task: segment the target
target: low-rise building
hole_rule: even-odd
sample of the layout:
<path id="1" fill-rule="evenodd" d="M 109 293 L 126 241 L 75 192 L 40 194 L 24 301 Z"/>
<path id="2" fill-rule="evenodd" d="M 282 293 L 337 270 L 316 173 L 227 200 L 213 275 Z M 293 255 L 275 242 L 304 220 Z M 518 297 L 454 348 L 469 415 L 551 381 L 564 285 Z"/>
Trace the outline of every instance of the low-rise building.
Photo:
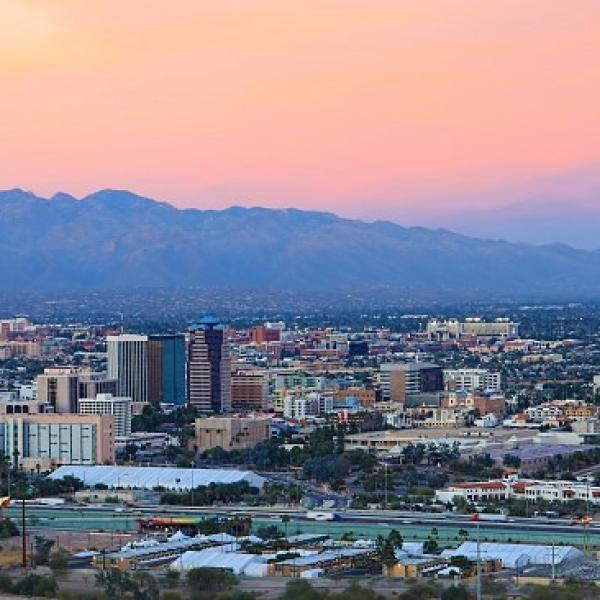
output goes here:
<path id="1" fill-rule="evenodd" d="M 82 398 L 78 400 L 79 414 L 86 415 L 112 415 L 114 419 L 114 432 L 116 437 L 123 437 L 131 435 L 132 407 L 132 400 L 128 397 L 117 397 L 110 394 L 99 394 L 94 398 Z"/>
<path id="2" fill-rule="evenodd" d="M 0 416 L 0 451 L 13 465 L 17 465 L 24 470 L 45 471 L 57 465 L 86 465 L 109 464 L 114 462 L 114 434 L 113 417 L 109 415 L 99 415 L 14 414 Z"/>
<path id="3" fill-rule="evenodd" d="M 190 440 L 190 447 L 197 452 L 204 452 L 219 447 L 227 451 L 251 448 L 260 442 L 271 438 L 271 418 L 265 417 L 243 417 L 230 416 L 226 417 L 209 417 L 195 419 L 195 437 Z"/>
<path id="4" fill-rule="evenodd" d="M 289 395 L 284 398 L 283 407 L 283 414 L 286 419 L 301 420 L 305 420 L 310 417 L 314 417 L 323 414 L 333 412 L 333 398 L 330 396 L 326 396 L 316 393 L 310 393 L 305 395 Z"/>
<path id="5" fill-rule="evenodd" d="M 436 491 L 436 500 L 445 503 L 453 503 L 456 498 L 475 503 L 484 502 L 502 501 L 511 498 L 522 498 L 533 502 L 540 500 L 551 502 L 566 502 L 574 500 L 580 500 L 596 505 L 600 505 L 600 486 L 594 486 L 586 481 L 546 480 L 536 480 L 511 477 L 506 479 L 476 482 L 455 483 L 445 488 Z"/>
<path id="6" fill-rule="evenodd" d="M 462 390 L 466 392 L 472 392 L 476 390 L 498 393 L 501 391 L 501 374 L 497 372 L 491 372 L 486 369 L 468 369 L 444 369 L 443 373 L 444 379 L 444 385 L 447 390 L 454 391 Z"/>

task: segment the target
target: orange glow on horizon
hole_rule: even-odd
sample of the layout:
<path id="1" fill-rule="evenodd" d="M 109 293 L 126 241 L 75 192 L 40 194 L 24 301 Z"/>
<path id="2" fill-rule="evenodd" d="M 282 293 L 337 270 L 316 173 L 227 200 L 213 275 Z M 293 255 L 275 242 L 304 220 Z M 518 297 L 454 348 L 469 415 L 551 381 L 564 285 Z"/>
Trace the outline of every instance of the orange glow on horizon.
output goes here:
<path id="1" fill-rule="evenodd" d="M 0 3 L 0 139 L 0 188 L 21 186 L 46 195 L 62 190 L 81 195 L 102 187 L 126 188 L 183 206 L 216 207 L 238 204 L 318 208 L 364 217 L 424 214 L 445 209 L 444 200 L 468 207 L 481 191 L 600 163 L 600 4 L 582 0 L 503 0 L 377 0 L 284 0 L 175 0 L 23 0 Z"/>

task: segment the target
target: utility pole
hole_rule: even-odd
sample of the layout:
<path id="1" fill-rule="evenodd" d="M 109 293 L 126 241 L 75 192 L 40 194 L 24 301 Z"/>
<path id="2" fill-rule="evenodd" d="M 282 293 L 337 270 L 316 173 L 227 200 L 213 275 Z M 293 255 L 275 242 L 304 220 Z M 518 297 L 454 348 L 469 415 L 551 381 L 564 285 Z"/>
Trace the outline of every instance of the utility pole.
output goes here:
<path id="1" fill-rule="evenodd" d="M 384 479 L 385 483 L 384 500 L 384 510 L 387 510 L 388 502 L 388 486 L 387 467 L 387 463 L 384 463 Z"/>
<path id="2" fill-rule="evenodd" d="M 191 466 L 191 501 L 193 507 L 194 505 L 194 461 L 192 461 Z"/>
<path id="3" fill-rule="evenodd" d="M 480 557 L 481 559 L 480 544 L 480 519 L 479 514 L 476 513 L 471 516 L 471 520 L 476 521 L 476 546 L 477 566 L 476 573 L 477 577 L 476 588 L 476 594 L 477 600 L 482 600 L 481 573 L 481 564 Z"/>
<path id="4" fill-rule="evenodd" d="M 26 523 L 26 510 L 25 499 L 23 496 L 22 501 L 22 566 L 25 570 L 27 567 L 27 546 Z"/>
<path id="5" fill-rule="evenodd" d="M 551 579 L 554 584 L 555 578 L 555 548 L 554 541 L 552 541 L 552 566 Z"/>

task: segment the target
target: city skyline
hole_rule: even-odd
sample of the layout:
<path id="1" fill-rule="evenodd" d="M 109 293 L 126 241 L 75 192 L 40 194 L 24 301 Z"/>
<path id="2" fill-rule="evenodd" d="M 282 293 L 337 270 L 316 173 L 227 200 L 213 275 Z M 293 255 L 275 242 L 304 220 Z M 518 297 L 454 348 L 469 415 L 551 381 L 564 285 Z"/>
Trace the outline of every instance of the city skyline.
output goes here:
<path id="1" fill-rule="evenodd" d="M 167 13 L 158 2 L 94 2 L 85 4 L 61 0 L 4 4 L 0 9 L 3 26 L 1 83 L 6 118 L 0 126 L 4 142 L 0 153 L 4 166 L 0 188 L 23 187 L 47 196 L 62 190 L 79 196 L 98 188 L 126 188 L 185 207 L 222 208 L 233 204 L 318 209 L 369 220 L 383 218 L 406 224 L 440 225 L 440 219 L 454 215 L 459 226 L 469 214 L 523 203 L 534 212 L 541 200 L 557 207 L 559 220 L 572 213 L 598 214 L 600 131 L 596 108 L 600 99 L 600 82 L 594 59 L 600 49 L 600 8 L 583 1 L 490 4 L 464 0 L 395 3 L 333 2 L 322 5 L 246 1 L 229 6 L 181 1 Z"/>

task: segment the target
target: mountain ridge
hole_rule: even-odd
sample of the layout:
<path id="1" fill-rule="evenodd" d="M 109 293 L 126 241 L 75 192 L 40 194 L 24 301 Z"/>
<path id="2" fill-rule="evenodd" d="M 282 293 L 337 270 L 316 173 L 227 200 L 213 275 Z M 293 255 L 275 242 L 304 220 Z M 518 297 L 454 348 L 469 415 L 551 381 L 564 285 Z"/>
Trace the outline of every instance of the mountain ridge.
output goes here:
<path id="1" fill-rule="evenodd" d="M 158 287 L 215 286 L 250 288 L 335 290 L 345 286 L 392 286 L 400 288 L 471 289 L 492 293 L 501 291 L 521 294 L 544 295 L 561 294 L 600 295 L 600 251 L 579 250 L 563 244 L 534 245 L 476 238 L 440 228 L 408 227 L 389 221 L 368 222 L 344 218 L 328 212 L 233 206 L 223 210 L 180 209 L 167 202 L 154 200 L 125 190 L 103 189 L 78 199 L 61 191 L 46 199 L 16 188 L 0 192 L 0 271 L 5 289 L 79 289 L 138 286 Z"/>

